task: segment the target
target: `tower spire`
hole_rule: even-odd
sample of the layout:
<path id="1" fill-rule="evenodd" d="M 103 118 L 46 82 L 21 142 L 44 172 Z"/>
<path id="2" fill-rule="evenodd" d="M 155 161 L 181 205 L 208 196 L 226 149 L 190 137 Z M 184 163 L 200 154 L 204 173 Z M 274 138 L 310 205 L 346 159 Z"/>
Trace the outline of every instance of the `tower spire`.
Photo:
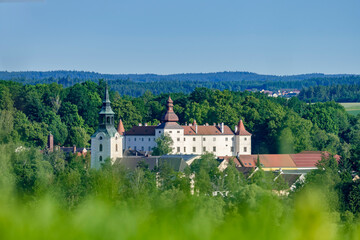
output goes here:
<path id="1" fill-rule="evenodd" d="M 167 106 L 167 111 L 163 117 L 162 117 L 161 121 L 164 122 L 178 122 L 179 120 L 178 116 L 177 116 L 173 110 L 173 101 L 169 95 L 169 98 L 168 98 L 166 106 Z"/>

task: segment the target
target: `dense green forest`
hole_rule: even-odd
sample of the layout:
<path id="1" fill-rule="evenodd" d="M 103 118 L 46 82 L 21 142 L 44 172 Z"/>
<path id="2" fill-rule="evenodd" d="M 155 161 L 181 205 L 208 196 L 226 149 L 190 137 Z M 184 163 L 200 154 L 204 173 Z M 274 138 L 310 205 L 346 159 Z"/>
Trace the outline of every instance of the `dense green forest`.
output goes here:
<path id="1" fill-rule="evenodd" d="M 45 84 L 56 83 L 61 84 L 66 88 L 85 81 L 92 81 L 97 83 L 99 78 L 107 81 L 111 87 L 121 95 L 127 95 L 137 97 L 142 96 L 148 89 L 155 95 L 166 93 L 190 93 L 197 88 L 202 87 L 221 90 L 242 91 L 247 89 L 260 90 L 265 89 L 269 90 L 290 89 L 300 89 L 312 86 L 317 86 L 321 85 L 326 86 L 337 84 L 356 84 L 360 83 L 360 76 L 354 75 L 336 75 L 310 74 L 287 76 L 263 75 L 246 72 L 229 72 L 207 73 L 179 74 L 166 75 L 146 74 L 101 74 L 92 72 L 72 71 L 53 71 L 49 72 L 0 72 L 0 79 L 6 80 L 10 80 L 25 84 Z"/>
<path id="2" fill-rule="evenodd" d="M 172 239 L 232 239 L 241 237 L 247 239 L 353 239 L 359 238 L 360 182 L 351 180 L 360 169 L 360 116 L 349 116 L 342 106 L 334 102 L 308 104 L 296 98 L 289 99 L 273 98 L 257 93 L 197 88 L 190 93 L 170 93 L 174 103 L 174 110 L 182 123 L 196 120 L 199 124 L 223 122 L 232 127 L 242 118 L 248 131 L 253 132 L 253 153 L 288 153 L 306 150 L 325 150 L 342 155 L 341 161 L 337 163 L 334 158 L 324 159 L 318 164 L 318 168 L 307 175 L 304 183 L 299 184 L 289 196 L 282 196 L 275 193 L 287 187 L 281 176 L 274 181 L 274 173 L 258 170 L 248 179 L 231 164 L 224 172 L 220 172 L 215 157 L 209 154 L 202 156 L 182 173 L 175 172 L 166 164 L 150 172 L 146 164 L 140 164 L 134 172 L 119 165 L 110 165 L 109 160 L 99 171 L 89 167 L 90 156 L 66 155 L 59 151 L 41 153 L 39 149 L 44 149 L 49 131 L 54 135 L 55 144 L 73 146 L 88 146 L 90 136 L 95 130 L 106 84 L 103 80 L 96 83 L 89 81 L 66 88 L 58 83 L 30 85 L 9 81 L 0 81 L 0 204 L 0 239 L 7 239 L 105 239 L 137 239 L 141 238 Z M 149 90 L 139 97 L 123 96 L 112 90 L 110 95 L 117 122 L 121 117 L 126 129 L 139 123 L 157 124 L 164 111 L 168 94 L 153 95 Z M 191 194 L 190 177 L 195 173 L 195 194 Z M 227 197 L 212 196 L 213 191 L 228 192 Z"/>
<path id="3" fill-rule="evenodd" d="M 345 102 L 360 102 L 360 84 L 354 84 L 344 85 L 336 84 L 338 85 L 324 86 L 320 86 L 308 87 L 302 90 L 298 96 L 301 100 L 309 102 L 324 102 L 328 101 Z"/>

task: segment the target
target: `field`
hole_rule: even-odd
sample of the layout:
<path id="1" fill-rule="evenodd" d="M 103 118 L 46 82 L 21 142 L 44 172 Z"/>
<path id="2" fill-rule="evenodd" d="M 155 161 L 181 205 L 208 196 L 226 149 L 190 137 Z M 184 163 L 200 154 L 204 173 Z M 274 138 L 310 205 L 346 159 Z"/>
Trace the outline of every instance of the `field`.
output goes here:
<path id="1" fill-rule="evenodd" d="M 338 103 L 341 104 L 343 106 L 344 106 L 345 109 L 349 114 L 356 115 L 360 113 L 360 102 L 357 102 L 353 103 Z"/>

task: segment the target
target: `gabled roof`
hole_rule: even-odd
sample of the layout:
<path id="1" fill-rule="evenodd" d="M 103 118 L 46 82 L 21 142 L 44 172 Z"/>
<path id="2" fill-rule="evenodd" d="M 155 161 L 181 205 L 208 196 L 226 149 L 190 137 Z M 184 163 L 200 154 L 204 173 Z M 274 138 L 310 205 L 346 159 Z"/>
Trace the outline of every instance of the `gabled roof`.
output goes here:
<path id="1" fill-rule="evenodd" d="M 155 136 L 155 130 L 157 126 L 134 126 L 133 128 L 125 132 L 125 135 L 150 135 Z"/>
<path id="2" fill-rule="evenodd" d="M 182 126 L 184 130 L 184 135 L 234 135 L 234 133 L 229 127 L 225 125 L 224 128 L 224 133 L 221 133 L 221 131 L 219 127 L 217 126 L 203 126 L 197 125 L 197 134 L 196 131 L 196 126 Z"/>

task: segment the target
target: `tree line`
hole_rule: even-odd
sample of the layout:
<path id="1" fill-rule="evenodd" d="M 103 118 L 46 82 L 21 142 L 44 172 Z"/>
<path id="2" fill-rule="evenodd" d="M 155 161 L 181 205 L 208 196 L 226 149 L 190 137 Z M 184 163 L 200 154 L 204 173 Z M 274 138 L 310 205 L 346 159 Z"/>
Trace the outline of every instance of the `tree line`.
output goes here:
<path id="1" fill-rule="evenodd" d="M 338 85 L 324 86 L 313 86 L 303 89 L 298 96 L 300 100 L 311 102 L 324 102 L 328 101 L 345 102 L 360 102 L 360 88 L 359 84 L 354 84 L 344 85 L 336 84 Z"/>

